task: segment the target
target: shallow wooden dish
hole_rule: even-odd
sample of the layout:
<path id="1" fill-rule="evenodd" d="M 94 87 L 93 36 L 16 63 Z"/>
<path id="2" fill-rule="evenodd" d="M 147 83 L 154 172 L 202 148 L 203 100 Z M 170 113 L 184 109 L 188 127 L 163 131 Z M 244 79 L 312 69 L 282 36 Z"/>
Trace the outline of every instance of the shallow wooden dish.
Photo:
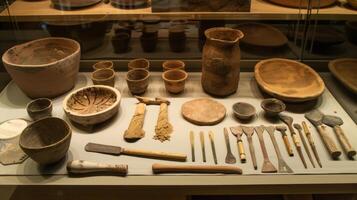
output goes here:
<path id="1" fill-rule="evenodd" d="M 308 6 L 308 0 L 301 0 L 301 3 L 300 0 L 267 0 L 269 1 L 275 4 L 276 4 L 287 7 L 298 8 L 307 8 Z M 336 0 L 312 0 L 311 3 L 312 8 L 316 8 L 320 7 L 321 8 L 330 6 L 336 3 L 338 1 Z"/>
<path id="2" fill-rule="evenodd" d="M 356 94 L 357 94 L 357 59 L 353 58 L 344 58 L 340 59 L 337 59 L 330 61 L 328 65 L 329 69 L 334 76 L 345 86 L 349 89 Z"/>
<path id="3" fill-rule="evenodd" d="M 255 78 L 260 88 L 267 93 L 276 98 L 284 101 L 295 102 L 301 102 L 315 99 L 320 96 L 323 92 L 325 88 L 324 82 L 321 78 L 313 69 L 306 65 L 302 63 L 292 60 L 286 59 L 275 58 L 263 60 L 257 63 L 255 67 Z"/>
<path id="4" fill-rule="evenodd" d="M 63 102 L 63 108 L 68 118 L 73 121 L 84 126 L 88 126 L 103 122 L 109 119 L 115 115 L 118 111 L 120 103 L 121 97 L 120 92 L 116 89 L 108 86 L 100 85 L 93 86 L 88 86 L 77 90 L 67 95 Z"/>
<path id="5" fill-rule="evenodd" d="M 241 40 L 242 43 L 248 45 L 262 47 L 272 47 L 270 48 L 280 47 L 286 45 L 288 41 L 287 37 L 279 30 L 276 28 L 272 26 L 266 24 L 258 23 L 246 23 L 242 24 L 239 24 L 236 28 L 243 32 L 244 36 Z"/>

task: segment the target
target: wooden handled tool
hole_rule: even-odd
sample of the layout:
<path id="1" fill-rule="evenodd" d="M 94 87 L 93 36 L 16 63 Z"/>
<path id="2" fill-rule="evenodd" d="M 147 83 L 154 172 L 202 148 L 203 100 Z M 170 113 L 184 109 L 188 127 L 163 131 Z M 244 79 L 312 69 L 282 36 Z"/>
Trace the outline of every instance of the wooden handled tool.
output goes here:
<path id="1" fill-rule="evenodd" d="M 172 153 L 156 151 L 139 150 L 135 149 L 127 149 L 120 147 L 93 143 L 89 143 L 85 146 L 85 150 L 89 152 L 94 152 L 107 154 L 116 155 L 122 155 L 120 154 L 126 155 L 143 157 L 150 158 L 168 160 L 180 161 L 185 162 L 187 158 L 187 156 L 183 154 L 176 153 Z"/>
<path id="2" fill-rule="evenodd" d="M 341 154 L 341 152 L 337 147 L 335 143 L 325 130 L 325 126 L 322 125 L 323 114 L 318 110 L 314 110 L 310 112 L 305 114 L 305 118 L 309 120 L 316 128 L 322 139 L 325 145 L 325 146 L 329 152 L 330 156 L 334 159 L 338 159 L 338 158 Z"/>
<path id="3" fill-rule="evenodd" d="M 212 131 L 209 131 L 209 137 L 211 144 L 212 152 L 215 164 L 218 164 L 216 152 L 215 148 L 214 135 Z"/>
<path id="4" fill-rule="evenodd" d="M 312 137 L 310 132 L 305 121 L 302 122 L 303 129 L 308 140 L 311 148 L 320 167 L 322 167 L 322 164 L 318 155 L 317 150 Z"/>
<path id="5" fill-rule="evenodd" d="M 152 169 L 155 174 L 162 173 L 214 173 L 233 174 L 242 174 L 242 169 L 238 167 L 232 166 L 219 166 L 199 165 L 169 165 L 156 163 L 152 165 Z"/>
<path id="6" fill-rule="evenodd" d="M 259 140 L 263 155 L 264 159 L 264 161 L 262 167 L 262 173 L 276 173 L 277 171 L 277 170 L 274 165 L 273 165 L 269 159 L 269 157 L 265 146 L 263 134 L 264 132 L 264 127 L 262 126 L 258 126 L 260 127 L 255 127 L 255 130 L 257 133 Z"/>
<path id="7" fill-rule="evenodd" d="M 287 136 L 286 132 L 287 128 L 284 126 L 276 126 L 276 129 L 280 132 L 281 132 L 284 143 L 289 156 L 293 156 L 294 154 Z"/>
<path id="8" fill-rule="evenodd" d="M 205 146 L 204 137 L 204 132 L 201 131 L 200 134 L 201 150 L 202 150 L 203 162 L 206 162 Z"/>
<path id="9" fill-rule="evenodd" d="M 292 125 L 295 127 L 293 128 L 297 129 L 303 145 L 310 161 L 313 167 L 315 168 L 315 165 L 313 161 L 312 156 L 310 152 L 307 144 L 302 132 L 302 128 L 300 124 L 296 123 Z"/>
<path id="10" fill-rule="evenodd" d="M 134 114 L 132 118 L 128 128 L 125 132 L 124 135 L 124 139 L 130 142 L 132 142 L 140 139 L 144 137 L 145 136 L 145 132 L 143 129 L 144 119 L 145 115 L 146 105 L 143 103 L 138 103 Z"/>
<path id="11" fill-rule="evenodd" d="M 237 144 L 239 156 L 242 163 L 245 163 L 246 161 L 246 156 L 244 148 L 243 142 L 241 137 L 243 133 L 243 131 L 241 127 L 242 126 L 238 126 L 236 127 L 231 127 L 230 129 L 233 135 L 235 135 L 237 138 Z"/>
<path id="12" fill-rule="evenodd" d="M 254 127 L 241 126 L 244 133 L 246 134 L 249 145 L 249 149 L 251 156 L 252 161 L 254 169 L 257 170 L 257 164 L 255 152 L 252 136 L 254 133 Z"/>
<path id="13" fill-rule="evenodd" d="M 225 157 L 225 162 L 229 164 L 233 164 L 236 163 L 236 159 L 232 153 L 231 150 L 228 131 L 225 127 L 224 129 L 224 136 L 227 150 L 226 159 Z"/>
<path id="14" fill-rule="evenodd" d="M 195 162 L 195 154 L 194 139 L 194 132 L 192 131 L 190 131 L 190 138 L 191 152 L 191 156 L 192 162 Z"/>
<path id="15" fill-rule="evenodd" d="M 81 160 L 74 160 L 67 163 L 67 171 L 70 173 L 77 174 L 81 174 L 99 172 L 109 172 L 124 176 L 127 175 L 128 171 L 128 165 L 109 164 L 99 163 Z"/>

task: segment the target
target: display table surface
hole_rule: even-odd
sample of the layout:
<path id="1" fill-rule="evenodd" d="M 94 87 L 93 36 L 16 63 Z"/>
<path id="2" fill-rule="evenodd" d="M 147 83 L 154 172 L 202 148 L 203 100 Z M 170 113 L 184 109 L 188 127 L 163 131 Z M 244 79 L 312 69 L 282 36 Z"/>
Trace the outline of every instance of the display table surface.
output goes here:
<path id="1" fill-rule="evenodd" d="M 276 132 L 276 137 L 281 151 L 285 160 L 294 171 L 294 175 L 280 174 L 261 174 L 262 154 L 256 133 L 253 137 L 258 164 L 258 170 L 253 170 L 246 137 L 242 136 L 247 155 L 247 164 L 240 163 L 234 137 L 230 135 L 231 148 L 238 161 L 236 165 L 243 169 L 244 175 L 212 175 L 182 174 L 152 175 L 151 168 L 152 163 L 194 164 L 214 164 L 207 132 L 211 129 L 215 134 L 215 139 L 219 165 L 225 165 L 224 160 L 226 152 L 223 134 L 223 127 L 237 126 L 241 123 L 233 117 L 231 107 L 237 101 L 249 102 L 255 106 L 258 112 L 257 118 L 247 125 L 252 126 L 262 125 L 279 124 L 279 122 L 271 122 L 264 118 L 260 106 L 260 102 L 265 96 L 261 93 L 256 84 L 252 73 L 241 73 L 239 88 L 237 93 L 225 99 L 216 99 L 227 107 L 227 115 L 224 121 L 214 126 L 196 126 L 186 121 L 181 117 L 180 110 L 182 103 L 193 98 L 209 96 L 201 90 L 200 73 L 190 73 L 185 92 L 179 95 L 171 95 L 166 93 L 160 73 L 153 73 L 148 90 L 144 96 L 153 97 L 167 97 L 171 102 L 169 109 L 169 117 L 174 127 L 171 141 L 162 142 L 152 139 L 159 109 L 159 106 L 147 106 L 144 128 L 147 136 L 135 143 L 128 143 L 123 140 L 123 133 L 127 128 L 135 107 L 136 100 L 129 93 L 124 80 L 125 72 L 118 72 L 116 86 L 120 90 L 123 96 L 119 113 L 113 119 L 89 132 L 73 127 L 73 134 L 70 149 L 65 160 L 50 168 L 42 168 L 30 159 L 19 165 L 5 166 L 0 166 L 0 185 L 41 185 L 45 184 L 56 185 L 98 185 L 139 186 L 151 187 L 158 186 L 180 186 L 184 189 L 188 189 L 192 186 L 202 186 L 202 188 L 209 186 L 226 186 L 223 191 L 229 189 L 234 193 L 241 193 L 233 190 L 237 186 L 243 187 L 248 191 L 252 190 L 255 185 L 257 190 L 266 191 L 269 187 L 277 189 L 283 185 L 295 185 L 306 184 L 304 188 L 313 190 L 307 185 L 314 185 L 314 191 L 321 189 L 323 193 L 322 185 L 338 188 L 342 186 L 339 192 L 348 192 L 357 186 L 357 161 L 349 160 L 342 154 L 340 161 L 332 161 L 323 145 L 319 136 L 313 127 L 308 123 L 318 150 L 324 168 L 313 168 L 304 151 L 304 156 L 308 165 L 308 169 L 304 169 L 294 147 L 295 157 L 288 157 L 280 133 Z M 94 142 L 133 148 L 184 153 L 188 155 L 188 162 L 180 163 L 124 156 L 114 156 L 85 152 L 84 145 L 89 142 Z M 355 149 L 357 145 L 357 136 L 354 132 L 357 126 L 338 103 L 328 90 L 315 102 L 287 106 L 290 111 L 285 114 L 292 116 L 296 122 L 306 121 L 303 117 L 304 111 L 317 107 L 326 114 L 334 114 L 340 116 L 344 121 L 343 128 Z M 99 162 L 129 164 L 129 177 L 108 176 L 74 177 L 68 177 L 65 167 L 66 160 L 80 159 Z M 28 118 L 25 107 L 29 100 L 14 83 L 10 82 L 0 95 L 0 121 L 15 118 Z M 191 163 L 189 137 L 189 130 L 196 132 L 196 163 Z M 67 120 L 62 109 L 64 95 L 53 100 L 54 104 L 53 115 Z M 207 163 L 203 163 L 198 135 L 199 131 L 204 131 L 206 135 L 206 147 Z M 277 168 L 277 161 L 273 146 L 268 134 L 265 132 L 265 141 L 271 160 Z M 75 89 L 92 84 L 87 73 L 80 73 Z M 327 128 L 331 135 L 340 147 L 331 129 Z M 298 191 L 302 188 L 292 188 L 288 191 Z M 289 139 L 292 145 L 291 137 L 288 131 Z"/>

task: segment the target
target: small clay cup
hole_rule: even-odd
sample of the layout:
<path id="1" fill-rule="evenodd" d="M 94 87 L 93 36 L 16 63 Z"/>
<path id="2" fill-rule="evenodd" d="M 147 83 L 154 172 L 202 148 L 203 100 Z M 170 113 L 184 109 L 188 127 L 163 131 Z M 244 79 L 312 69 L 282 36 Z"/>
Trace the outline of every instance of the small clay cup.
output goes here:
<path id="1" fill-rule="evenodd" d="M 143 34 L 140 39 L 141 43 L 141 46 L 144 52 L 154 52 L 156 49 L 158 38 L 157 36 L 153 35 L 145 35 Z"/>
<path id="2" fill-rule="evenodd" d="M 36 121 L 43 118 L 50 117 L 52 116 L 52 111 L 53 107 L 52 102 L 50 99 L 46 98 L 38 98 L 40 99 L 36 99 L 28 103 L 26 109 L 29 116 L 35 121 Z"/>
<path id="3" fill-rule="evenodd" d="M 184 91 L 185 86 L 185 82 L 188 76 L 187 72 L 183 71 L 185 70 L 175 69 L 171 69 L 173 70 L 170 70 L 163 72 L 162 77 L 164 81 L 166 90 L 171 93 L 175 94 L 180 93 L 183 91 Z"/>
<path id="4" fill-rule="evenodd" d="M 127 72 L 126 78 L 127 84 L 130 91 L 133 95 L 137 95 L 145 93 L 148 87 L 150 74 L 148 70 L 144 69 L 134 69 Z"/>
<path id="5" fill-rule="evenodd" d="M 281 101 L 275 98 L 268 98 L 270 99 L 265 99 L 261 102 L 261 106 L 262 108 L 265 112 L 267 116 L 272 117 L 277 117 L 279 113 L 283 112 L 286 108 L 286 105 Z"/>
<path id="6" fill-rule="evenodd" d="M 120 27 L 114 28 L 114 31 L 115 35 L 119 35 L 125 33 L 123 34 L 128 34 L 130 39 L 131 39 L 131 35 L 132 31 L 131 28 L 122 26 L 118 26 Z"/>
<path id="7" fill-rule="evenodd" d="M 20 136 L 19 143 L 21 148 L 28 156 L 41 165 L 46 165 L 55 163 L 59 161 L 66 156 L 68 150 L 70 145 L 71 137 L 72 132 L 70 126 L 63 120 L 59 118 L 51 117 L 47 117 L 39 120 L 31 124 L 24 129 Z"/>
<path id="8" fill-rule="evenodd" d="M 183 61 L 179 60 L 168 60 L 164 62 L 163 61 L 162 68 L 163 66 L 163 71 L 167 71 L 169 70 L 176 69 L 185 70 L 185 63 Z"/>
<path id="9" fill-rule="evenodd" d="M 130 36 L 129 34 L 125 33 L 120 33 L 112 37 L 112 43 L 114 50 L 115 53 L 124 53 L 128 51 L 129 50 Z"/>
<path id="10" fill-rule="evenodd" d="M 96 63 L 92 66 L 94 70 L 103 69 L 113 69 L 114 67 L 114 65 L 112 61 L 101 61 Z"/>
<path id="11" fill-rule="evenodd" d="M 184 28 L 182 28 L 178 26 L 179 27 L 174 27 L 170 28 L 169 33 L 169 44 L 171 51 L 176 52 L 182 52 L 185 50 L 186 46 L 186 36 Z"/>
<path id="12" fill-rule="evenodd" d="M 150 65 L 150 61 L 146 59 L 142 58 L 137 58 L 139 59 L 136 59 L 129 61 L 128 65 L 128 69 L 129 71 L 133 69 L 145 69 L 149 71 Z"/>
<path id="13" fill-rule="evenodd" d="M 115 83 L 115 71 L 111 69 L 100 69 L 93 72 L 91 78 L 93 82 L 94 85 L 105 85 L 109 86 L 114 87 Z"/>
<path id="14" fill-rule="evenodd" d="M 232 107 L 235 117 L 236 117 L 241 120 L 249 120 L 253 118 L 256 114 L 256 110 L 254 106 L 248 103 L 240 102 L 236 102 Z"/>

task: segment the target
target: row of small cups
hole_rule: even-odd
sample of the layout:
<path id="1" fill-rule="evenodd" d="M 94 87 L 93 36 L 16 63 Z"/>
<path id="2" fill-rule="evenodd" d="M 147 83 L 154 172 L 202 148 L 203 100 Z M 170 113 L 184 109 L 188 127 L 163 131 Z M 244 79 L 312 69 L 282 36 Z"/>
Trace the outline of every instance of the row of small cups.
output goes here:
<path id="1" fill-rule="evenodd" d="M 141 58 L 132 60 L 128 64 L 128 68 L 129 70 L 126 76 L 126 80 L 130 91 L 132 94 L 137 95 L 145 93 L 148 87 L 150 74 L 149 70 L 150 66 L 150 62 L 146 59 Z M 185 62 L 178 60 L 168 60 L 163 63 L 163 71 L 162 77 L 164 81 L 166 90 L 171 93 L 175 94 L 180 93 L 184 90 L 185 86 L 185 82 L 188 76 L 187 72 L 185 72 Z M 115 79 L 115 73 L 112 61 L 102 61 L 93 65 L 94 72 L 93 72 L 91 77 L 93 84 L 98 85 L 106 85 L 114 87 Z"/>

